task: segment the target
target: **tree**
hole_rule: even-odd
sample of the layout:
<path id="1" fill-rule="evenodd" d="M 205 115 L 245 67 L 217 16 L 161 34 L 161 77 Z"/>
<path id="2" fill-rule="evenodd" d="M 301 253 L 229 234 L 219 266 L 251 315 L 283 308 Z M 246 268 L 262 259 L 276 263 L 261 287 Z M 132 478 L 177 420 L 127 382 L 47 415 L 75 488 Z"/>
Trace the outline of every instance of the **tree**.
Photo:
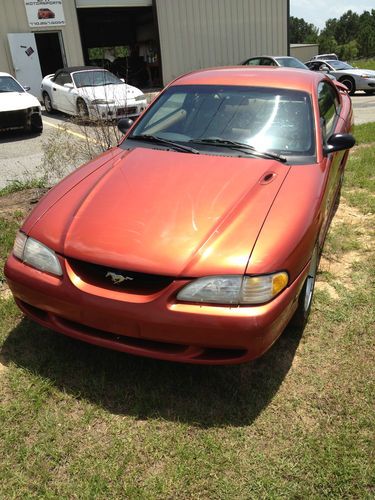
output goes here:
<path id="1" fill-rule="evenodd" d="M 318 38 L 319 29 L 310 23 L 306 23 L 303 18 L 298 18 L 291 16 L 289 19 L 289 31 L 290 43 L 316 43 Z"/>
<path id="2" fill-rule="evenodd" d="M 324 28 L 319 36 L 320 53 L 333 52 L 337 53 L 339 57 L 345 60 L 355 59 L 357 57 L 375 57 L 375 8 L 371 12 L 365 11 L 360 15 L 356 14 L 349 10 L 338 19 L 333 18 L 327 20 Z"/>

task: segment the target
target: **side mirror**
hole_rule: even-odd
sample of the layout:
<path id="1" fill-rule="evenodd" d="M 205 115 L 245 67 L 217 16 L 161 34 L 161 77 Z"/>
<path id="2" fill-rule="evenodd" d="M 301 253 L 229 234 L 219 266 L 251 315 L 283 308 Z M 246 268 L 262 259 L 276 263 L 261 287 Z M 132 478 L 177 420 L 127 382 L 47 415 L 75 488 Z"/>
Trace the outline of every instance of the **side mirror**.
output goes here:
<path id="1" fill-rule="evenodd" d="M 350 134 L 334 134 L 328 138 L 327 142 L 323 148 L 324 153 L 326 156 L 331 153 L 339 151 L 347 150 L 351 148 L 355 145 L 355 138 Z"/>
<path id="2" fill-rule="evenodd" d="M 75 86 L 71 83 L 65 83 L 64 86 L 65 87 L 69 89 L 73 89 L 74 87 Z"/>
<path id="3" fill-rule="evenodd" d="M 326 65 L 325 64 L 321 66 L 320 65 L 319 71 L 321 71 L 325 73 L 329 73 L 330 72 L 330 68 Z"/>
<path id="4" fill-rule="evenodd" d="M 23 86 L 23 87 L 26 92 L 30 90 L 32 88 L 29 86 Z"/>
<path id="5" fill-rule="evenodd" d="M 132 119 L 128 118 L 123 118 L 118 121 L 118 129 L 124 134 L 130 129 L 134 122 Z"/>

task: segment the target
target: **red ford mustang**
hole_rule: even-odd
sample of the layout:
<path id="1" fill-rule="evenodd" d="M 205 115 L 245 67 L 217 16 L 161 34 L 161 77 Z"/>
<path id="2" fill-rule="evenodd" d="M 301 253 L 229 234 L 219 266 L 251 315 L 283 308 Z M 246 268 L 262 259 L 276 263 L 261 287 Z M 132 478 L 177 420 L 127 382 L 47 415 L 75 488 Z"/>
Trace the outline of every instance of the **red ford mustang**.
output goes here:
<path id="1" fill-rule="evenodd" d="M 35 321 L 63 334 L 101 346 L 143 356 L 183 362 L 215 364 L 239 363 L 259 357 L 274 343 L 291 319 L 302 328 L 309 314 L 318 264 L 326 233 L 338 203 L 345 165 L 354 140 L 350 133 L 353 123 L 351 101 L 344 87 L 321 74 L 293 69 L 236 67 L 197 71 L 179 78 L 170 84 L 134 125 L 125 131 L 126 121 L 119 125 L 126 135 L 120 144 L 77 170 L 52 189 L 40 202 L 21 227 L 5 268 L 8 283 L 21 310 Z"/>

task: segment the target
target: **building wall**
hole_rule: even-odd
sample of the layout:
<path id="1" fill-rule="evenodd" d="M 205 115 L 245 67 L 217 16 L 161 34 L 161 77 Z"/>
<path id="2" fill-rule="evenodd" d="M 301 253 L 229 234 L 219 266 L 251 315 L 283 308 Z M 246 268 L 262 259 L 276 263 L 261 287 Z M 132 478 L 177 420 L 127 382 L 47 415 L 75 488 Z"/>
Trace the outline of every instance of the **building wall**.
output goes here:
<path id="1" fill-rule="evenodd" d="M 75 4 L 75 0 L 64 0 L 63 4 L 66 26 L 57 27 L 30 28 L 28 22 L 24 0 L 0 0 L 0 71 L 8 72 L 14 75 L 14 71 L 7 38 L 7 33 L 24 33 L 45 31 L 61 31 L 62 34 L 65 53 L 68 65 L 79 65 L 83 64 L 83 57 Z"/>
<path id="2" fill-rule="evenodd" d="M 164 85 L 186 71 L 212 66 L 235 65 L 252 56 L 261 55 L 288 55 L 288 38 L 287 34 L 289 5 L 289 0 L 155 0 L 158 20 Z"/>
<path id="3" fill-rule="evenodd" d="M 291 44 L 290 47 L 290 55 L 297 58 L 303 62 L 310 60 L 311 58 L 319 53 L 319 45 L 317 44 Z"/>

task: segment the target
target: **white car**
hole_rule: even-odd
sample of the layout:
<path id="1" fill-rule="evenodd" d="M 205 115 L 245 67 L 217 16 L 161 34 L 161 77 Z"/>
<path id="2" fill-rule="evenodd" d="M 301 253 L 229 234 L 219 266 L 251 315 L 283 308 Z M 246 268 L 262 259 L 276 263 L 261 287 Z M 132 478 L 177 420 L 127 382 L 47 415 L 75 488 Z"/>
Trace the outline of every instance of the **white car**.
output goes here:
<path id="1" fill-rule="evenodd" d="M 354 95 L 357 90 L 363 90 L 366 94 L 371 95 L 375 94 L 375 71 L 367 69 L 358 69 L 345 62 L 338 60 L 312 60 L 305 63 L 311 71 L 322 71 L 331 76 L 333 76 L 340 82 L 346 86 L 350 95 Z"/>
<path id="2" fill-rule="evenodd" d="M 0 129 L 15 129 L 24 128 L 27 132 L 41 133 L 43 129 L 43 125 L 41 115 L 41 106 L 37 98 L 27 92 L 28 88 L 24 88 L 14 77 L 7 73 L 0 72 Z"/>
<path id="3" fill-rule="evenodd" d="M 47 112 L 51 113 L 56 110 L 72 115 L 86 118 L 107 120 L 138 116 L 147 106 L 146 96 L 137 88 L 129 85 L 107 70 L 90 66 L 86 67 L 70 67 L 59 69 L 56 73 L 45 76 L 42 81 L 41 88 L 42 98 Z"/>

